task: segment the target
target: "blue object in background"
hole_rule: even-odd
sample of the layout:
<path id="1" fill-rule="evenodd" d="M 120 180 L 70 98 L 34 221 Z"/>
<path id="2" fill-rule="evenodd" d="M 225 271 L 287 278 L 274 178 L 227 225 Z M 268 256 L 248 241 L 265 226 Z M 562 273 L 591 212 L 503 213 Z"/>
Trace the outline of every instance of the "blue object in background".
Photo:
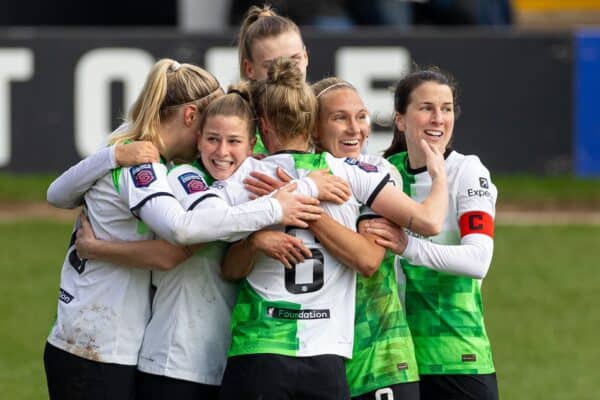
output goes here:
<path id="1" fill-rule="evenodd" d="M 574 151 L 575 171 L 578 176 L 585 177 L 600 176 L 600 44 L 600 29 L 585 29 L 577 32 L 575 42 L 575 136 Z"/>

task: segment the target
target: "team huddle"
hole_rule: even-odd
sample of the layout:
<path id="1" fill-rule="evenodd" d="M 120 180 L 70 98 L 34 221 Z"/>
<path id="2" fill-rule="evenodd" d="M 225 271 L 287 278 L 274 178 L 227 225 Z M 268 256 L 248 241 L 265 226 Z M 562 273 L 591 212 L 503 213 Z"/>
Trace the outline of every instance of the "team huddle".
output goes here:
<path id="1" fill-rule="evenodd" d="M 454 80 L 435 68 L 408 73 L 394 88 L 394 140 L 383 156 L 363 154 L 370 127 L 369 113 L 353 84 L 333 76 L 309 85 L 305 80 L 309 58 L 297 25 L 266 7 L 251 7 L 239 33 L 240 81 L 225 92 L 212 74 L 197 66 L 162 58 L 153 67 L 125 122 L 109 137 L 109 145 L 64 172 L 48 188 L 48 202 L 62 208 L 84 207 L 72 233 L 61 273 L 57 315 L 43 354 L 50 399 L 365 399 L 382 400 L 453 399 L 498 399 L 496 376 L 483 318 L 481 285 L 492 260 L 496 189 L 479 158 L 461 154 L 451 148 L 454 121 L 459 112 Z"/>

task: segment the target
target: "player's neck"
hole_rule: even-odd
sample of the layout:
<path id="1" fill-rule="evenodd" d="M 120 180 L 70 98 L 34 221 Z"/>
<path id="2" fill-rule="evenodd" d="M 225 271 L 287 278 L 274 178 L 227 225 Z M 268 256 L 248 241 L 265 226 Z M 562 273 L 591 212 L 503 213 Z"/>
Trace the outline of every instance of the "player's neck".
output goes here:
<path id="1" fill-rule="evenodd" d="M 414 154 L 410 152 L 408 152 L 409 165 L 411 169 L 418 169 L 426 166 L 426 159 L 424 154 Z"/>
<path id="2" fill-rule="evenodd" d="M 282 141 L 275 144 L 274 148 L 268 150 L 273 153 L 284 151 L 295 151 L 306 152 L 310 150 L 309 145 L 306 141 L 304 137 L 296 137 L 298 138 L 291 139 L 287 141 Z"/>

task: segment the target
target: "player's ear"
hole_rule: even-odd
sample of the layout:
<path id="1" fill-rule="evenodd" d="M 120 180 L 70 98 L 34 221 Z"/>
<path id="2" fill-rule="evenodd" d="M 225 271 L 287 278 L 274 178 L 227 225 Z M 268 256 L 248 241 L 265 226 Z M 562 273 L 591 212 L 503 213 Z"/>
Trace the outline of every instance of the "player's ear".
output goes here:
<path id="1" fill-rule="evenodd" d="M 308 67 L 309 61 L 309 56 L 308 51 L 305 45 L 303 49 L 304 55 L 304 56 L 306 60 L 307 67 Z"/>
<path id="2" fill-rule="evenodd" d="M 256 144 L 257 140 L 257 139 L 255 135 L 251 135 L 249 141 L 249 151 L 248 155 L 252 155 L 253 154 L 253 150 Z"/>
<path id="3" fill-rule="evenodd" d="M 269 135 L 270 125 L 268 121 L 265 117 L 259 117 L 259 130 L 261 134 L 262 137 Z"/>
<path id="4" fill-rule="evenodd" d="M 242 61 L 242 68 L 244 72 L 246 77 L 251 80 L 255 80 L 255 74 L 254 67 L 251 61 L 245 58 Z"/>
<path id="5" fill-rule="evenodd" d="M 184 106 L 183 114 L 184 124 L 186 127 L 190 127 L 192 124 L 196 122 L 199 116 L 198 109 L 198 107 L 194 104 L 189 104 Z"/>
<path id="6" fill-rule="evenodd" d="M 319 128 L 317 125 L 314 130 L 310 136 L 311 141 L 314 146 L 316 151 L 320 151 L 322 150 L 320 146 L 320 133 Z"/>
<path id="7" fill-rule="evenodd" d="M 394 112 L 394 122 L 395 124 L 397 129 L 401 132 L 405 132 L 406 130 L 406 125 L 404 116 L 402 115 L 398 112 Z"/>

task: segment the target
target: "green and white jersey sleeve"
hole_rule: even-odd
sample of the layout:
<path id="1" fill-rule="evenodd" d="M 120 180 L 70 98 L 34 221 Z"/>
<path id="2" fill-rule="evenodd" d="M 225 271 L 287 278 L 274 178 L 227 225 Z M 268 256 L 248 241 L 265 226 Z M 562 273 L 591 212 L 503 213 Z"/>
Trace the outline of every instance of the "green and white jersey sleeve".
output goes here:
<path id="1" fill-rule="evenodd" d="M 223 280 L 220 274 L 220 266 L 227 244 L 223 242 L 213 242 L 205 244 L 190 258 L 171 271 L 153 271 L 152 280 L 156 288 L 153 300 L 152 317 L 146 329 L 138 363 L 138 369 L 144 372 L 203 384 L 220 385 L 225 367 L 228 347 L 230 343 L 230 318 L 237 291 L 237 285 Z M 198 162 L 191 164 L 181 164 L 169 170 L 168 177 L 173 192 L 185 209 L 214 208 L 228 205 L 208 188 L 213 179 L 204 170 Z"/>
<path id="2" fill-rule="evenodd" d="M 75 232 L 74 232 L 62 267 L 57 319 L 48 338 L 49 343 L 65 351 L 90 360 L 128 365 L 137 365 L 138 354 L 150 312 L 150 272 L 126 267 L 96 260 L 80 260 L 74 247 Z M 85 203 L 88 218 L 97 237 L 102 240 L 133 241 L 152 239 L 154 235 L 144 224 L 134 216 L 134 212 L 147 200 L 159 196 L 172 196 L 166 177 L 166 166 L 159 164 L 144 164 L 136 167 L 117 169 L 98 180 L 85 195 Z"/>
<path id="3" fill-rule="evenodd" d="M 346 372 L 352 398 L 353 397 L 396 384 L 418 381 L 419 374 L 413 342 L 404 311 L 400 302 L 394 264 L 395 255 L 388 251 L 377 272 L 369 278 L 357 275 L 356 311 L 354 341 L 352 360 L 346 360 Z"/>
<path id="4" fill-rule="evenodd" d="M 336 354 L 350 359 L 352 353 L 355 289 L 355 273 L 337 260 L 318 242 L 310 231 L 280 226 L 272 229 L 278 229 L 301 238 L 312 253 L 312 257 L 288 270 L 280 262 L 265 256 L 258 256 L 253 270 L 242 283 L 232 318 L 232 344 L 229 352 L 230 356 L 246 354 L 268 353 L 295 356 L 313 356 L 325 354 Z M 360 206 L 376 196 L 388 179 L 387 174 L 380 173 L 376 167 L 335 158 L 328 154 L 286 153 L 268 157 L 264 160 L 280 166 L 293 178 L 302 180 L 312 171 L 325 168 L 347 180 L 351 185 L 353 197 L 343 205 L 322 204 L 325 212 L 350 229 L 354 229 Z"/>
<path id="5" fill-rule="evenodd" d="M 419 374 L 412 339 L 404 311 L 400 301 L 394 263 L 394 254 L 388 251 L 377 272 L 370 278 L 357 275 L 356 308 L 354 342 L 352 359 L 346 361 L 346 372 L 352 398 L 382 388 L 397 384 L 418 381 Z M 378 166 L 381 170 L 389 172 L 393 183 L 400 186 L 402 182 L 399 172 L 384 158 L 371 155 L 361 155 L 358 160 Z M 376 215 L 367 207 L 363 207 L 361 217 L 371 218 Z"/>
<path id="6" fill-rule="evenodd" d="M 481 280 L 450 274 L 411 264 L 406 259 L 399 259 L 407 281 L 399 283 L 401 288 L 405 287 L 405 297 L 407 317 L 415 345 L 420 374 L 486 374 L 494 372 L 491 350 L 484 323 L 481 295 Z M 497 191 L 490 178 L 488 171 L 475 156 L 466 156 L 453 151 L 446 155 L 446 166 L 449 188 L 449 211 L 440 234 L 433 237 L 420 239 L 429 240 L 436 245 L 461 245 L 461 230 L 459 219 L 468 212 L 476 212 L 493 218 Z M 406 153 L 400 153 L 388 158 L 402 173 L 404 191 L 416 201 L 421 201 L 428 195 L 431 185 L 430 175 L 423 169 L 411 170 L 408 165 Z M 415 233 L 408 233 L 418 238 Z"/>

